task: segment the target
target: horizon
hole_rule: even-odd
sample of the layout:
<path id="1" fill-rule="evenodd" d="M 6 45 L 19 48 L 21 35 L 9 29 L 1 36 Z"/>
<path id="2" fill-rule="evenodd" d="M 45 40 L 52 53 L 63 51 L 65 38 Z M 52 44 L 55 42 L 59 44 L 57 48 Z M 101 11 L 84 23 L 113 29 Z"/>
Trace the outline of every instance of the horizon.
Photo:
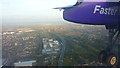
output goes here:
<path id="1" fill-rule="evenodd" d="M 0 4 L 2 5 L 2 20 L 3 24 L 16 24 L 21 23 L 19 24 L 23 23 L 22 24 L 26 23 L 30 24 L 28 23 L 33 23 L 38 22 L 36 23 L 49 22 L 49 23 L 56 22 L 54 23 L 59 22 L 63 22 L 64 20 L 62 18 L 62 12 L 58 10 L 52 8 L 65 6 L 70 5 L 72 5 L 76 3 L 76 0 L 64 0 L 66 1 L 62 0 L 58 0 L 56 3 L 56 0 L 49 0 L 51 1 L 47 0 L 24 0 L 26 1 L 22 0 L 11 0 L 7 1 L 9 0 L 4 0 L 3 2 L 2 0 Z"/>
<path id="2" fill-rule="evenodd" d="M 74 5 L 77 1 L 78 0 L 58 0 L 56 3 L 56 0 L 40 0 L 42 1 L 36 0 L 14 0 L 16 1 L 12 0 L 3 0 L 5 1 L 1 1 L 0 5 L 2 8 L 2 12 L 1 10 L 2 16 L 0 18 L 2 21 L 2 25 L 6 25 L 21 24 L 32 24 L 36 23 L 34 24 L 40 23 L 45 24 L 43 23 L 47 24 L 50 23 L 54 24 L 56 23 L 60 23 L 60 24 L 64 22 L 69 22 L 64 20 L 63 19 L 63 11 L 60 11 L 52 8 L 59 7 L 61 7 L 70 5 Z M 96 0 L 84 0 L 84 2 L 85 2 L 92 1 L 90 2 L 96 1 Z M 99 1 L 101 1 L 101 0 L 97 0 L 97 3 Z M 115 2 L 120 0 L 114 0 L 115 1 Z M 113 0 L 110 0 L 108 0 L 110 1 L 112 2 Z M 106 0 L 102 0 L 103 1 L 108 1 Z"/>

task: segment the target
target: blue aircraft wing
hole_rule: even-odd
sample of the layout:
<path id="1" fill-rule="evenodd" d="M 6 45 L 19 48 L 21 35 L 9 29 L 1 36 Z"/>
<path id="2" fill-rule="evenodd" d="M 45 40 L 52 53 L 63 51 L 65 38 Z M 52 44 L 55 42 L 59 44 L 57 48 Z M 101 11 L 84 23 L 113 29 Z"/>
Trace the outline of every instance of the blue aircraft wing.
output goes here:
<path id="1" fill-rule="evenodd" d="M 120 18 L 120 2 L 83 2 L 75 6 L 73 6 L 73 7 L 66 10 L 64 10 L 63 14 L 63 18 L 68 21 L 82 24 L 98 25 L 103 25 L 116 24 L 120 24 L 119 20 Z"/>

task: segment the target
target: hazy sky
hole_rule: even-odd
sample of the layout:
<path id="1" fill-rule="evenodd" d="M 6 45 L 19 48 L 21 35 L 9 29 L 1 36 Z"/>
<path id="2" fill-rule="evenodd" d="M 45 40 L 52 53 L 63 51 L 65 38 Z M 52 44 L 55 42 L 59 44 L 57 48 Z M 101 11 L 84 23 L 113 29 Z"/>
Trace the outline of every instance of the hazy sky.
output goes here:
<path id="1" fill-rule="evenodd" d="M 3 24 L 6 23 L 4 24 L 9 23 L 31 23 L 38 22 L 43 23 L 50 22 L 63 21 L 62 16 L 62 12 L 58 11 L 60 10 L 52 9 L 52 8 L 64 6 L 71 5 L 75 4 L 77 0 L 1 0 L 1 2 L 0 2 L 2 5 L 2 12 Z"/>
<path id="2" fill-rule="evenodd" d="M 42 23 L 57 22 L 55 21 L 59 22 L 64 21 L 62 18 L 62 11 L 60 12 L 59 10 L 53 9 L 51 8 L 60 7 L 76 4 L 75 3 L 78 1 L 76 0 L 0 0 L 0 5 L 2 5 L 2 20 L 3 18 L 2 22 L 6 24 L 7 22 L 7 24 L 10 23 L 10 24 L 13 23 Z M 85 1 L 106 1 L 108 0 L 84 0 Z M 118 1 L 120 1 L 120 0 L 114 0 L 114 1 Z M 84 1 L 82 0 L 80 0 L 80 1 Z M 108 1 L 113 1 L 111 0 Z"/>

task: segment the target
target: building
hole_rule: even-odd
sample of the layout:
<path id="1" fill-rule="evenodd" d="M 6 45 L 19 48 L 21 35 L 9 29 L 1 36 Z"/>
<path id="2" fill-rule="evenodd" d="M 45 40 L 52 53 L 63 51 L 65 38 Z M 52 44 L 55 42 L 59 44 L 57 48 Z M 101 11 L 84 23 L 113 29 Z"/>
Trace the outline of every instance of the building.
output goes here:
<path id="1" fill-rule="evenodd" d="M 37 61 L 33 60 L 30 60 L 32 61 L 28 61 L 20 62 L 20 61 L 16 63 L 14 63 L 14 66 L 33 66 L 31 65 Z"/>

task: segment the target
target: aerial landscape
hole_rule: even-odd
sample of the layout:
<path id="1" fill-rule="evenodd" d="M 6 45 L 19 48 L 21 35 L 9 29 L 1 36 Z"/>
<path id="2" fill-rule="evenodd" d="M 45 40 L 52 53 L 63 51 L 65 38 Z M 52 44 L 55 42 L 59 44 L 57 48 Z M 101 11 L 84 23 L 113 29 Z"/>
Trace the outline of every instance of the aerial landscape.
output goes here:
<path id="1" fill-rule="evenodd" d="M 2 47 L 3 65 L 10 66 L 51 66 L 85 66 L 92 65 L 94 66 L 97 62 L 98 64 L 97 60 L 99 52 L 103 50 L 107 47 L 108 43 L 108 36 L 107 31 L 104 26 L 99 26 L 83 25 L 73 24 L 68 23 L 64 24 L 31 24 L 27 25 L 23 24 L 19 25 L 15 25 L 7 26 L 9 25 L 3 26 L 2 37 Z"/>
<path id="2" fill-rule="evenodd" d="M 9 68 L 5 66 L 13 66 L 10 68 L 19 68 L 27 66 L 54 66 L 59 68 L 59 66 L 91 66 L 107 66 L 116 67 L 120 65 L 120 33 L 120 21 L 119 17 L 120 13 L 119 8 L 120 4 L 119 0 L 56 0 L 2 0 L 0 3 L 1 7 L 2 5 L 1 12 L 2 13 L 0 18 L 1 22 L 0 42 L 1 46 L 0 53 L 0 67 L 7 68 Z"/>

